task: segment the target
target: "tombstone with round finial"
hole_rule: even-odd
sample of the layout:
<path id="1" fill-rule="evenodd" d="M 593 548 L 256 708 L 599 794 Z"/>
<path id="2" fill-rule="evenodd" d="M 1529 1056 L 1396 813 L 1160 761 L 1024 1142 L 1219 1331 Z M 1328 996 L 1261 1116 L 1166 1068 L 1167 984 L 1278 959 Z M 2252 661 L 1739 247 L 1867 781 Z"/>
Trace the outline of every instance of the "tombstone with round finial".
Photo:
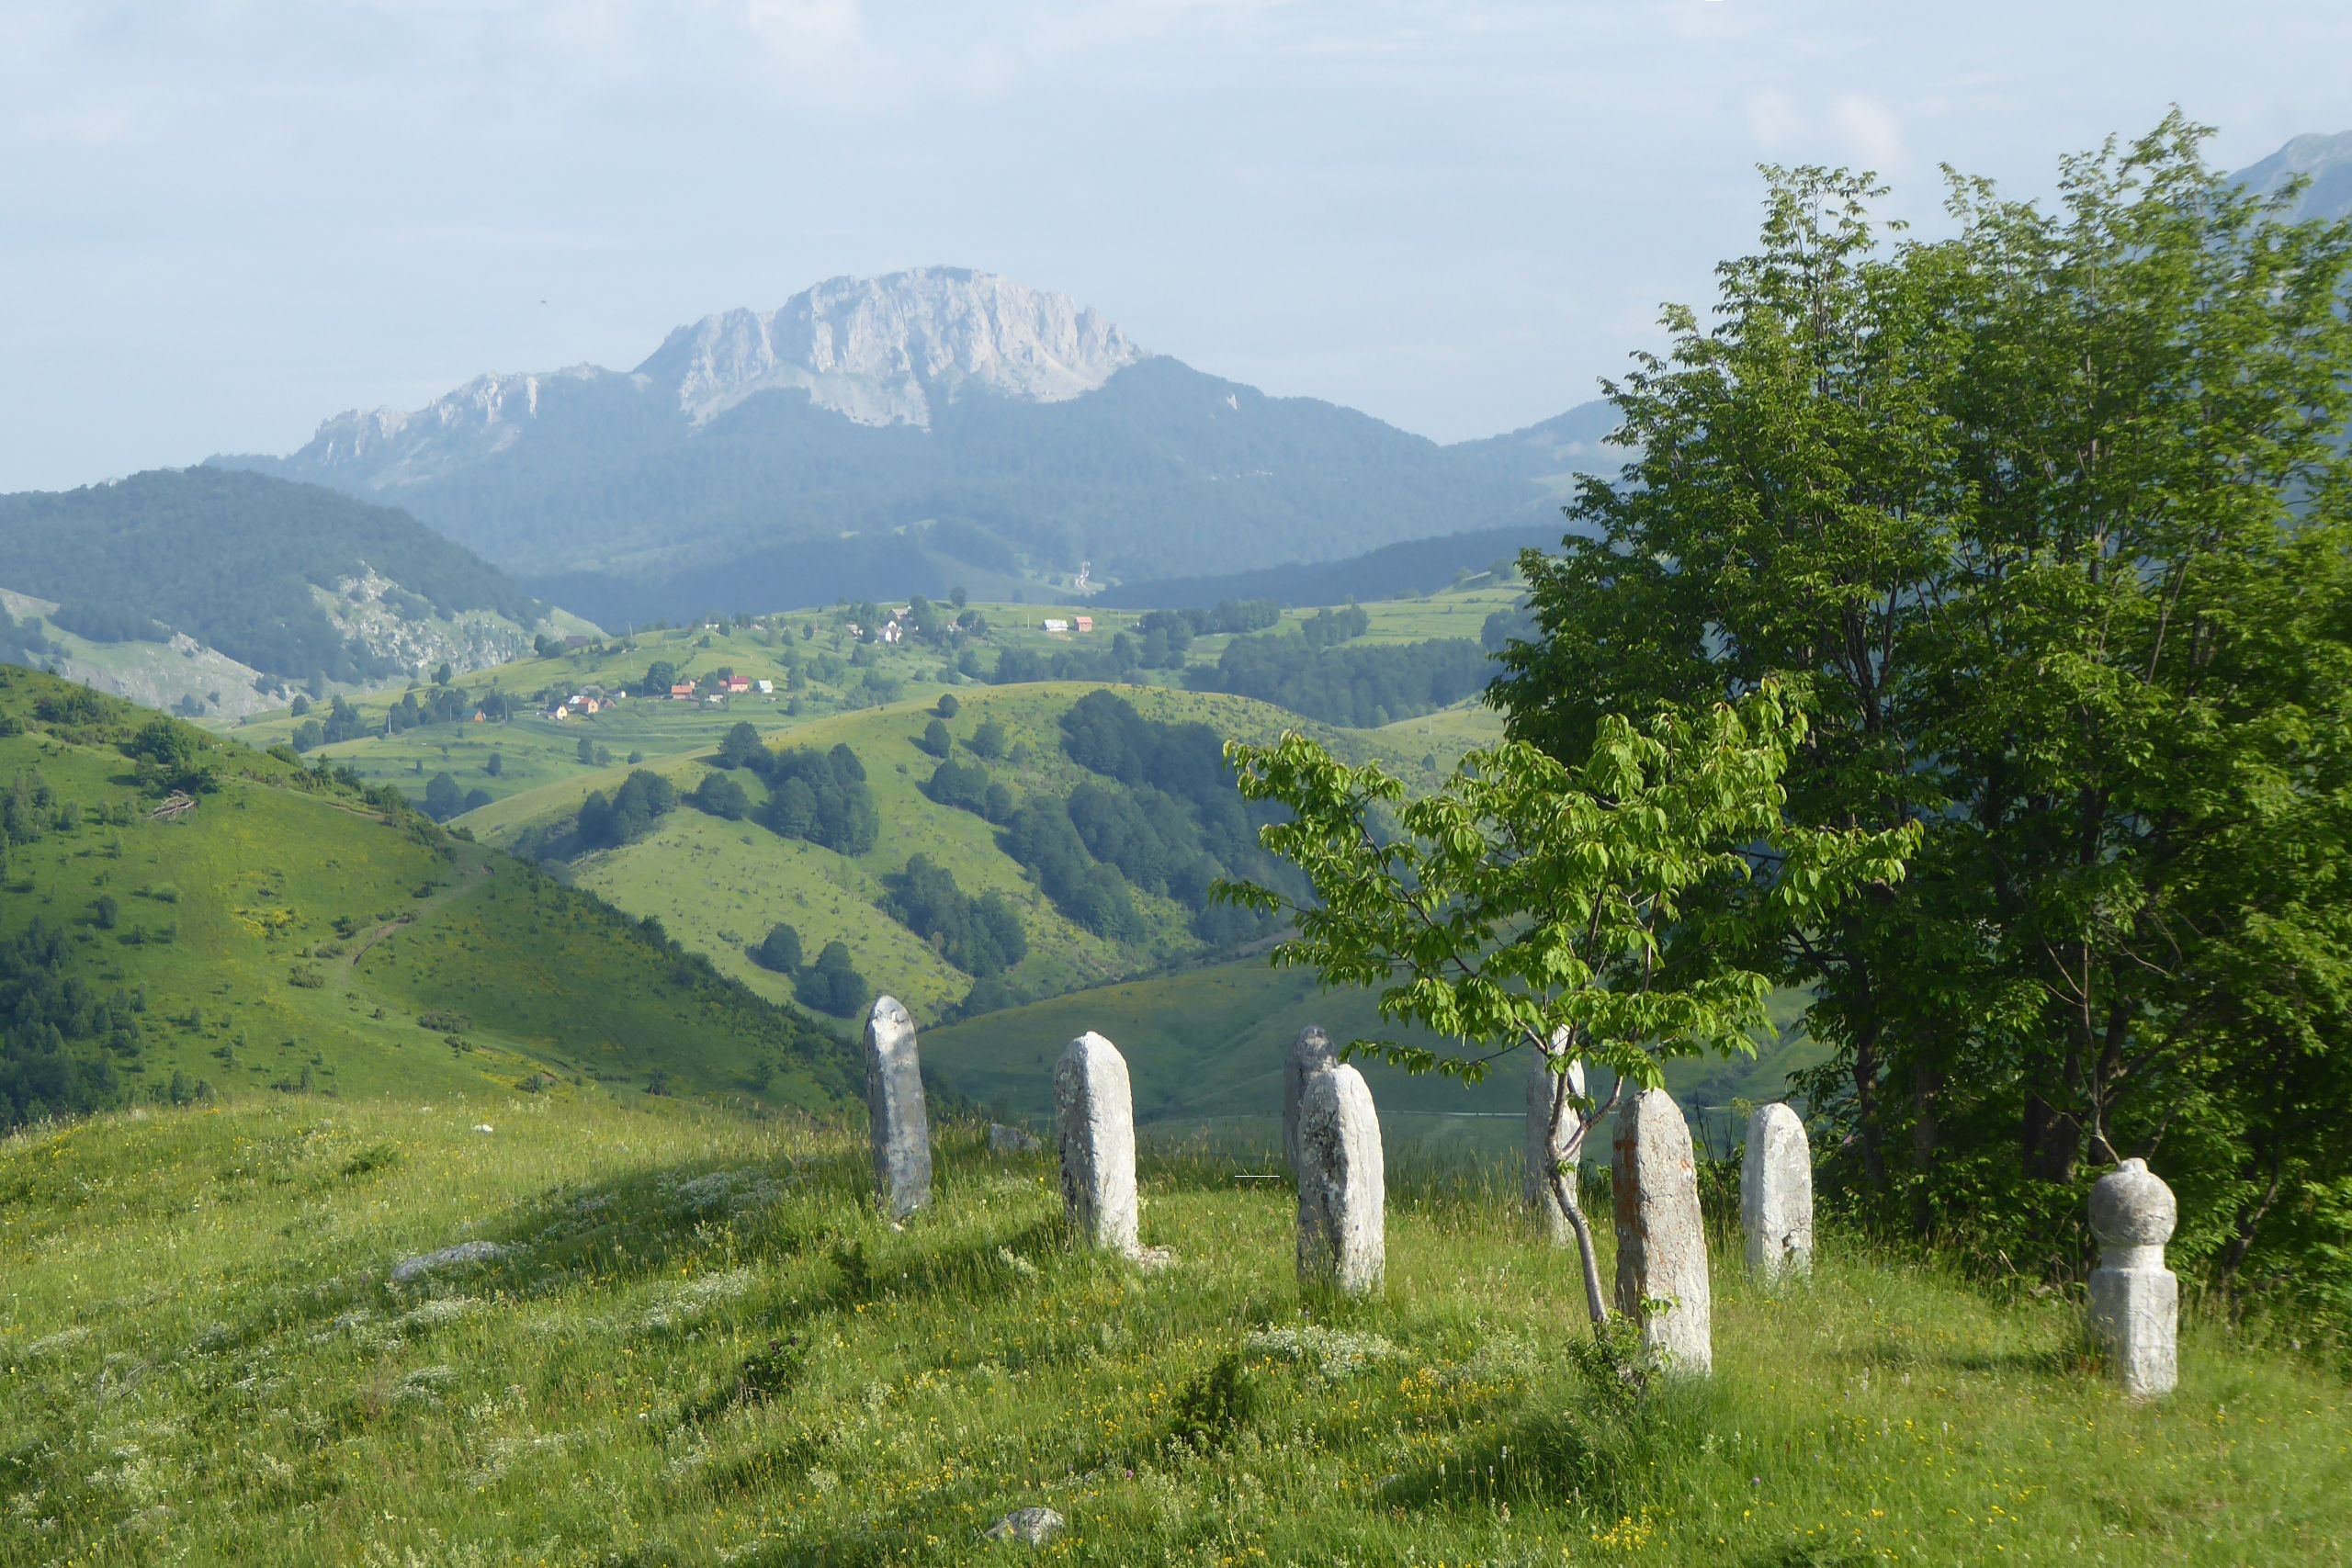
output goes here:
<path id="1" fill-rule="evenodd" d="M 1306 1083 L 1317 1074 L 1336 1065 L 1336 1057 L 1325 1030 L 1311 1023 L 1299 1032 L 1288 1051 L 1283 1072 L 1283 1129 L 1284 1153 L 1295 1175 L 1300 1170 L 1297 1131 L 1301 1100 Z"/>
<path id="2" fill-rule="evenodd" d="M 1069 1043 L 1057 1066 L 1054 1081 L 1062 1187 L 1069 1224 L 1081 1245 L 1134 1256 L 1139 1247 L 1135 1138 L 1129 1074 L 1124 1057 L 1108 1040 L 1091 1031 Z"/>
<path id="3" fill-rule="evenodd" d="M 929 1204 L 932 1167 L 927 1116 L 914 1024 L 907 1010 L 896 999 L 885 995 L 875 1001 L 863 1032 L 873 1162 L 878 1200 L 888 1217 L 900 1220 Z"/>
<path id="4" fill-rule="evenodd" d="M 1747 1263 L 1752 1275 L 1768 1286 L 1809 1273 L 1813 1248 L 1813 1196 L 1809 1143 L 1803 1122 L 1785 1102 L 1757 1107 L 1749 1121 L 1741 1171 L 1742 1214 Z"/>
<path id="5" fill-rule="evenodd" d="M 1616 1304 L 1627 1315 L 1640 1314 L 1644 1348 L 1669 1373 L 1703 1376 L 1712 1371 L 1711 1294 L 1706 1240 L 1697 1190 L 1695 1159 L 1689 1127 L 1678 1104 L 1661 1089 L 1638 1093 L 1617 1112 L 1612 1178 L 1617 1252 Z"/>
<path id="6" fill-rule="evenodd" d="M 2177 1279 L 2165 1265 L 2165 1247 L 2177 1224 L 2177 1201 L 2168 1186 L 2149 1170 L 2143 1159 L 2127 1159 L 2095 1185 L 2089 1202 L 2090 1224 L 2101 1248 L 2100 1265 L 2088 1277 L 2092 1330 L 2107 1349 L 2112 1373 L 2129 1395 L 2150 1398 L 2171 1392 L 2177 1381 Z"/>
<path id="7" fill-rule="evenodd" d="M 1368 1086 L 1353 1066 L 1337 1065 L 1314 1075 L 1303 1087 L 1298 1115 L 1298 1196 L 1297 1263 L 1303 1284 L 1334 1288 L 1346 1296 L 1363 1296 L 1379 1288 L 1385 1274 L 1385 1169 L 1380 1127 Z"/>
<path id="8" fill-rule="evenodd" d="M 1556 1066 L 1557 1052 L 1534 1052 L 1526 1084 L 1524 1199 L 1530 1212 L 1554 1245 L 1566 1245 L 1574 1234 L 1552 1176 L 1562 1169 L 1567 1201 L 1574 1202 L 1585 1127 L 1582 1112 L 1575 1102 L 1583 1099 L 1586 1084 L 1582 1061 L 1570 1061 L 1563 1070 Z"/>

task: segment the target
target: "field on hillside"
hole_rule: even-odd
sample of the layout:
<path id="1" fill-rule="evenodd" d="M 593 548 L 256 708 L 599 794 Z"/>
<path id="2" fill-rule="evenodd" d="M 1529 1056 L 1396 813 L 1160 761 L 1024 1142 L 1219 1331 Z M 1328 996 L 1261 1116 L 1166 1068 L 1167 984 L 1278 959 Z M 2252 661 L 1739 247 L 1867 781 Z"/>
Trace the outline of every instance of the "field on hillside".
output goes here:
<path id="1" fill-rule="evenodd" d="M 849 745 L 865 766 L 882 829 L 872 850 L 854 857 L 777 836 L 751 821 L 723 822 L 682 807 L 639 841 L 582 858 L 568 874 L 628 913 L 659 917 L 669 932 L 734 976 L 775 998 L 788 994 L 788 982 L 756 966 L 744 951 L 778 920 L 796 925 L 812 954 L 822 941 L 842 940 L 874 989 L 898 994 L 922 1018 L 938 1018 L 963 998 L 972 980 L 875 906 L 888 878 L 920 852 L 952 872 L 967 895 L 1001 892 L 1019 907 L 1031 953 L 1007 978 L 1026 995 L 1052 995 L 1163 965 L 1198 951 L 1181 908 L 1164 897 L 1136 894 L 1149 933 L 1142 943 L 1118 944 L 1076 927 L 1048 902 L 999 843 L 997 829 L 974 813 L 933 803 L 919 789 L 939 762 L 916 744 L 933 716 L 932 704 L 914 701 L 810 721 L 784 739 L 792 749 Z M 1041 683 L 960 689 L 960 711 L 948 727 L 959 747 L 989 718 L 1004 728 L 1009 755 L 989 771 L 1021 795 L 1042 790 L 1060 795 L 1091 776 L 1064 755 L 1058 718 L 1092 683 Z M 1265 741 L 1289 727 L 1313 734 L 1358 761 L 1375 756 L 1417 776 L 1421 764 L 1367 736 L 1325 728 L 1250 699 L 1149 687 L 1112 687 L 1151 720 L 1205 723 L 1222 735 Z M 526 830 L 576 812 L 591 790 L 613 791 L 627 774 L 626 767 L 594 773 L 478 810 L 465 820 L 485 840 L 510 845 Z M 707 769 L 701 761 L 675 761 L 653 767 L 686 793 Z M 757 805 L 765 795 L 758 780 L 744 780 Z"/>
<path id="2" fill-rule="evenodd" d="M 925 1068 L 976 1103 L 1042 1128 L 1051 1123 L 1053 1066 L 1067 1042 L 1090 1029 L 1113 1040 L 1128 1060 L 1139 1134 L 1164 1145 L 1203 1141 L 1234 1153 L 1280 1151 L 1281 1071 L 1293 1038 L 1310 1022 L 1323 1027 L 1338 1046 L 1361 1038 L 1446 1049 L 1446 1042 L 1418 1029 L 1400 1030 L 1377 1018 L 1375 992 L 1358 989 L 1322 992 L 1309 972 L 1274 968 L 1261 954 L 1101 987 L 987 1014 L 930 1032 L 923 1039 Z M 1391 1146 L 1436 1163 L 1489 1162 L 1516 1156 L 1523 1146 L 1524 1057 L 1514 1054 L 1475 1087 L 1452 1077 L 1411 1075 L 1375 1059 L 1360 1059 Z M 1745 1132 L 1743 1103 L 1784 1098 L 1787 1075 L 1818 1063 L 1824 1053 L 1794 1025 L 1804 998 L 1783 991 L 1770 1003 L 1779 1038 L 1764 1043 L 1754 1060 L 1678 1062 L 1669 1068 L 1669 1085 L 1707 1145 L 1726 1154 Z M 1596 1077 L 1592 1088 L 1605 1096 L 1608 1080 Z M 1605 1162 L 1605 1143 L 1587 1152 Z"/>
<path id="3" fill-rule="evenodd" d="M 834 611 L 770 616 L 765 625 L 697 626 L 639 633 L 552 658 L 528 658 L 461 677 L 457 682 L 475 700 L 494 690 L 517 702 L 517 716 L 503 724 L 431 724 L 392 735 L 379 733 L 322 748 L 315 753 L 417 797 L 433 773 L 447 771 L 462 787 L 501 801 L 570 783 L 595 770 L 577 755 L 582 739 L 622 761 L 634 752 L 653 762 L 708 753 L 730 726 L 747 720 L 770 736 L 874 704 L 872 681 L 880 681 L 888 700 L 926 701 L 951 688 L 967 694 L 978 683 L 953 673 L 951 657 L 910 644 L 867 647 L 868 667 L 847 665 L 857 647 L 839 630 Z M 975 605 L 989 620 L 985 648 L 1057 651 L 1102 649 L 1121 631 L 1132 632 L 1141 612 L 1069 605 L 992 604 Z M 1362 643 L 1399 643 L 1439 637 L 1478 638 L 1488 614 L 1517 604 L 1520 588 L 1482 583 L 1420 598 L 1369 604 L 1371 627 Z M 635 690 L 654 660 L 673 663 L 682 681 L 724 669 L 776 685 L 773 697 L 749 694 L 712 705 L 633 697 L 593 717 L 542 718 L 531 698 L 597 688 Z M 259 749 L 290 740 L 302 719 L 282 708 L 224 717 L 213 727 Z M 404 693 L 426 687 L 401 682 L 351 696 L 360 714 L 379 728 Z M 1230 637 L 1210 636 L 1193 641 L 1193 666 L 1213 665 Z M 1137 684 L 1182 687 L 1182 671 L 1132 671 Z M 1044 622 L 1093 617 L 1090 634 L 1047 633 Z M 1282 626 L 1295 628 L 1313 610 L 1284 611 Z M 1429 737 L 1442 745 L 1452 734 L 1442 724 L 1430 727 Z M 826 659 L 845 666 L 825 679 Z M 796 665 L 803 683 L 790 685 Z"/>
<path id="4" fill-rule="evenodd" d="M 2080 1348 L 2075 1300 L 1972 1289 L 1922 1264 L 1873 1260 L 1833 1227 L 1813 1285 L 1771 1297 L 1747 1286 L 1726 1241 L 1715 1248 L 1715 1377 L 1636 1403 L 1584 1367 L 1572 1263 L 1529 1236 L 1508 1195 L 1392 1171 L 1386 1289 L 1361 1303 L 1301 1299 L 1292 1269 L 1293 1197 L 1215 1161 L 1148 1158 L 1142 1172 L 1144 1241 L 1175 1249 L 1163 1274 L 1069 1249 L 1046 1157 L 989 1158 L 975 1127 L 942 1128 L 937 1205 L 899 1228 L 876 1217 L 865 1150 L 846 1136 L 670 1102 L 481 1094 L 324 1105 L 280 1100 L 107 1119 L 0 1140 L 1 1562 L 956 1564 L 1031 1558 L 980 1533 L 1012 1508 L 1050 1506 L 1069 1520 L 1051 1561 L 1120 1565 L 1816 1564 L 2095 1562 L 2114 1565 L 2336 1562 L 2352 1532 L 2352 1400 L 2341 1380 L 2189 1321 L 2176 1395 L 2135 1405 L 2109 1388 Z M 504 1250 L 392 1283 L 396 1265 L 468 1240 Z"/>
<path id="5" fill-rule="evenodd" d="M 818 1032 L 693 966 L 616 915 L 507 856 L 445 835 L 411 815 L 389 821 L 363 799 L 264 754 L 219 746 L 220 787 L 178 820 L 158 821 L 118 742 L 153 716 L 109 702 L 92 724 L 48 727 L 33 716 L 36 700 L 73 689 L 13 671 L 0 673 L 0 716 L 24 730 L 0 737 L 0 788 L 37 781 L 53 803 L 31 817 L 38 835 L 8 845 L 0 941 L 40 924 L 66 933 L 67 976 L 104 995 L 123 992 L 140 1010 L 137 1050 L 105 1052 L 126 1092 L 143 1100 L 187 1094 L 280 1090 L 306 1095 L 487 1091 L 540 1075 L 594 1075 L 642 1085 L 659 1072 L 680 1089 L 748 1095 L 763 1061 L 769 1099 L 822 1108 L 852 1091 L 842 1055 Z"/>

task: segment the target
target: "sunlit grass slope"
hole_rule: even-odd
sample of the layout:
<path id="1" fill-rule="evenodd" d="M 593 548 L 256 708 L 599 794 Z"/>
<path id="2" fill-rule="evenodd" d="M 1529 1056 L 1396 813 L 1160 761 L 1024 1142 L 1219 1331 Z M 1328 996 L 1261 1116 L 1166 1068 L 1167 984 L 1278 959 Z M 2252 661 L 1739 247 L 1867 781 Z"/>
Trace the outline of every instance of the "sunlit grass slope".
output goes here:
<path id="1" fill-rule="evenodd" d="M 178 821 L 157 822 L 119 744 L 154 716 L 107 700 L 94 722 L 50 726 L 36 715 L 40 698 L 71 689 L 30 671 L 0 671 L 0 716 L 25 728 L 0 738 L 0 787 L 37 775 L 57 801 L 42 836 L 13 847 L 0 902 L 0 936 L 40 920 L 70 933 L 72 975 L 101 991 L 141 994 L 142 1054 L 115 1066 L 134 1097 L 161 1095 L 177 1072 L 223 1093 L 301 1087 L 319 1094 L 480 1091 L 541 1073 L 591 1074 L 641 1087 L 659 1071 L 680 1091 L 750 1093 L 764 1062 L 769 1100 L 826 1108 L 855 1089 L 841 1047 L 808 1021 L 700 971 L 616 912 L 501 853 L 451 837 L 410 813 L 389 820 L 364 797 L 244 747 L 214 743 L 220 788 Z"/>
<path id="2" fill-rule="evenodd" d="M 1046 1158 L 990 1159 L 970 1128 L 942 1132 L 938 1204 L 899 1230 L 875 1217 L 854 1140 L 673 1102 L 477 1094 L 328 1105 L 276 1100 L 98 1122 L 0 1142 L 0 1562 L 942 1564 L 1032 1560 L 980 1533 L 1011 1508 L 1047 1505 L 1070 1521 L 1048 1560 L 1084 1564 L 1346 1564 L 2326 1563 L 2352 1539 L 2352 1403 L 2342 1382 L 2190 1325 L 2177 1395 L 2138 1406 L 2111 1393 L 2076 1349 L 2077 1306 L 2065 1299 L 1981 1295 L 1923 1266 L 1871 1260 L 1833 1231 L 1813 1287 L 1765 1298 L 1717 1247 L 1714 1380 L 1633 1406 L 1578 1368 L 1577 1285 L 1567 1256 L 1532 1242 L 1504 1197 L 1394 1174 L 1385 1290 L 1356 1305 L 1302 1301 L 1293 1279 L 1291 1194 L 1208 1162 L 1147 1161 L 1143 1236 L 1177 1253 L 1161 1275 L 1069 1251 Z M 468 1239 L 499 1243 L 504 1256 L 393 1286 L 398 1261 Z"/>
<path id="3" fill-rule="evenodd" d="M 882 829 L 874 848 L 856 858 L 776 836 L 753 822 L 722 822 L 683 806 L 639 841 L 583 858 L 570 873 L 577 882 L 632 914 L 658 916 L 671 934 L 747 984 L 781 998 L 789 983 L 753 965 L 745 953 L 778 920 L 795 925 L 811 956 L 826 942 L 841 940 L 874 987 L 901 997 L 923 1017 L 938 1017 L 967 992 L 972 980 L 874 906 L 916 853 L 947 868 L 968 895 L 1000 891 L 1017 904 L 1031 952 L 1008 979 L 1027 995 L 1052 995 L 1162 965 L 1199 950 L 1182 908 L 1167 899 L 1137 894 L 1149 931 L 1141 943 L 1119 944 L 1082 930 L 1063 917 L 998 844 L 998 829 L 973 813 L 933 803 L 921 790 L 939 761 L 916 744 L 933 716 L 932 702 L 912 701 L 826 717 L 797 728 L 775 745 L 822 750 L 846 743 L 861 759 L 873 790 Z M 1096 684 L 1074 682 L 965 688 L 950 728 L 962 762 L 974 760 L 961 744 L 989 718 L 1004 728 L 1009 757 L 985 765 L 1020 796 L 1041 790 L 1060 796 L 1091 777 L 1063 754 L 1058 719 Z M 1249 698 L 1138 686 L 1112 687 L 1149 720 L 1206 724 L 1225 737 L 1263 741 L 1295 728 L 1359 760 L 1376 756 L 1419 777 L 1421 762 L 1373 737 L 1326 728 Z M 617 767 L 484 807 L 466 821 L 489 841 L 503 843 L 576 811 L 591 790 L 616 788 L 628 771 Z M 689 793 L 708 769 L 699 758 L 651 765 Z M 763 784 L 741 774 L 756 806 L 765 800 Z"/>

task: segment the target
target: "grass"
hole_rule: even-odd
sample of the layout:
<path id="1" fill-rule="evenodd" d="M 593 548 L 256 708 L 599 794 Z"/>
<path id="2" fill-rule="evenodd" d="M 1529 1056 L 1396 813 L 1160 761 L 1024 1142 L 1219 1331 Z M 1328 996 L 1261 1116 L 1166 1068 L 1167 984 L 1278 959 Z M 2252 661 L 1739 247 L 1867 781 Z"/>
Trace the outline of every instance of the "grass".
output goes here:
<path id="1" fill-rule="evenodd" d="M 1128 1060 L 1139 1134 L 1162 1143 L 1207 1138 L 1225 1150 L 1259 1152 L 1278 1150 L 1282 1067 L 1291 1041 L 1308 1023 L 1323 1026 L 1338 1044 L 1362 1037 L 1447 1048 L 1447 1043 L 1418 1030 L 1399 1030 L 1377 1018 L 1374 993 L 1363 990 L 1322 991 L 1308 973 L 1273 968 L 1260 955 L 1208 964 L 986 1014 L 930 1032 L 923 1040 L 926 1068 L 968 1099 L 1014 1119 L 1045 1124 L 1052 1114 L 1051 1073 L 1063 1044 L 1090 1028 L 1114 1041 Z M 1360 1060 L 1391 1143 L 1416 1156 L 1452 1164 L 1516 1157 L 1523 1143 L 1524 1061 L 1512 1055 L 1476 1087 L 1450 1077 L 1410 1075 L 1374 1059 Z M 1820 1061 L 1823 1052 L 1794 1026 L 1803 996 L 1784 991 L 1770 1004 L 1781 1038 L 1750 1062 L 1685 1061 L 1672 1065 L 1668 1085 L 1714 1147 L 1727 1152 L 1745 1132 L 1736 1103 L 1784 1098 L 1787 1075 Z M 1600 1142 L 1589 1152 L 1605 1162 L 1607 1145 Z"/>
<path id="2" fill-rule="evenodd" d="M 1017 905 L 1031 953 L 1008 980 L 1026 996 L 1064 994 L 1198 954 L 1183 909 L 1165 898 L 1136 895 L 1149 929 L 1141 942 L 1116 943 L 1080 929 L 1058 913 L 998 844 L 996 829 L 974 814 L 933 803 L 920 790 L 938 762 L 916 744 L 933 714 L 931 700 L 913 700 L 813 720 L 793 730 L 781 743 L 820 750 L 846 743 L 862 760 L 883 826 L 874 849 L 854 859 L 803 842 L 786 842 L 752 822 L 721 822 L 683 807 L 639 841 L 582 859 L 569 874 L 629 914 L 657 916 L 673 937 L 708 956 L 723 972 L 775 998 L 787 995 L 789 983 L 753 965 L 745 953 L 778 920 L 795 925 L 811 956 L 830 941 L 842 940 L 871 983 L 905 999 L 920 1017 L 937 1018 L 962 1000 L 973 980 L 876 908 L 886 886 L 919 852 L 949 870 L 968 895 L 1001 891 Z M 966 688 L 949 729 L 960 743 L 993 717 L 1025 760 L 988 762 L 989 773 L 1017 792 L 1064 795 L 1090 775 L 1063 755 L 1058 718 L 1095 683 L 1047 683 Z M 1251 699 L 1148 686 L 1113 687 L 1151 719 L 1205 723 L 1223 735 L 1264 741 L 1291 727 L 1314 734 L 1352 758 L 1377 756 L 1419 777 L 1422 765 L 1374 736 L 1329 729 Z M 591 773 L 476 811 L 465 821 L 490 842 L 510 843 L 526 829 L 574 813 L 591 790 L 616 787 L 627 769 Z M 707 766 L 696 758 L 649 764 L 687 792 L 695 787 Z M 744 778 L 756 802 L 763 797 L 756 779 Z"/>
<path id="3" fill-rule="evenodd" d="M 280 1100 L 98 1121 L 0 1140 L 0 1563 L 964 1563 L 1030 1557 L 979 1532 L 1013 1507 L 1046 1505 L 1070 1520 L 1051 1561 L 1129 1565 L 1989 1562 L 2227 1563 L 2336 1561 L 2352 1531 L 2352 1403 L 2342 1382 L 2190 1322 L 2177 1395 L 2149 1405 L 2120 1398 L 2079 1351 L 2075 1301 L 1983 1292 L 1924 1264 L 1880 1258 L 1831 1229 L 1813 1286 L 1777 1297 L 1752 1291 L 1718 1238 L 1713 1380 L 1636 1402 L 1583 1371 L 1571 1261 L 1529 1237 L 1505 1193 L 1393 1171 L 1386 1289 L 1361 1303 L 1301 1299 L 1292 1276 L 1290 1194 L 1197 1157 L 1147 1156 L 1144 1239 L 1177 1251 L 1159 1276 L 1068 1248 L 1046 1157 L 989 1158 L 972 1127 L 942 1130 L 938 1204 L 899 1230 L 875 1216 L 862 1148 L 842 1134 L 683 1104 L 567 1093 L 300 1104 Z M 395 1262 L 469 1238 L 499 1242 L 502 1258 L 394 1287 Z"/>
<path id="4" fill-rule="evenodd" d="M 596 1075 L 641 1085 L 661 1071 L 682 1091 L 748 1095 L 821 1109 L 853 1091 L 842 1052 L 810 1025 L 686 965 L 616 913 L 501 853 L 443 835 L 412 816 L 387 821 L 359 796 L 310 781 L 277 759 L 216 742 L 221 787 L 177 822 L 153 822 L 130 763 L 114 743 L 152 716 L 111 702 L 96 726 L 49 728 L 31 716 L 40 696 L 69 689 L 45 676 L 0 673 L 0 712 L 31 723 L 0 740 L 0 784 L 36 773 L 79 820 L 11 849 L 0 936 L 40 919 L 71 932 L 74 976 L 102 991 L 142 992 L 144 1049 L 116 1066 L 134 1097 L 160 1096 L 176 1071 L 226 1094 L 297 1087 L 307 1073 L 318 1096 L 483 1092 L 537 1075 Z M 96 914 L 100 898 L 114 899 L 116 926 L 106 930 Z M 461 1028 L 427 1017 L 462 1014 Z"/>

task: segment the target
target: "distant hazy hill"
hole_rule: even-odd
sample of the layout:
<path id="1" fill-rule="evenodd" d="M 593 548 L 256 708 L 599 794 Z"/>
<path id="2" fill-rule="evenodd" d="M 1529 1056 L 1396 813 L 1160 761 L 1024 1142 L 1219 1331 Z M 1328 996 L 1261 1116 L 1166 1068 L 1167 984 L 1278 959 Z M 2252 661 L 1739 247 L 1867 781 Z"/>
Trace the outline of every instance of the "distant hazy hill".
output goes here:
<path id="1" fill-rule="evenodd" d="M 175 633 L 253 671 L 298 682 L 318 673 L 338 680 L 379 680 L 428 670 L 447 660 L 461 671 L 508 660 L 527 649 L 545 612 L 513 580 L 402 512 L 366 503 L 322 487 L 209 468 L 153 471 L 67 492 L 30 492 L 0 496 L 0 589 L 52 603 L 52 626 L 95 645 L 168 644 Z M 7 655 L 28 660 L 21 633 Z"/>
<path id="2" fill-rule="evenodd" d="M 2297 206 L 2297 216 L 2305 219 L 2340 219 L 2352 215 L 2352 130 L 2331 135 L 2309 134 L 2294 138 L 2274 154 L 2238 173 L 2237 180 L 2265 194 L 2299 176 L 2307 176 L 2312 181 Z"/>
<path id="3" fill-rule="evenodd" d="M 1066 299 L 979 272 L 929 268 L 818 286 L 773 312 L 729 311 L 680 330 L 630 373 L 584 367 L 550 374 L 482 377 L 422 410 L 339 415 L 291 457 L 216 459 L 394 501 L 566 606 L 602 621 L 816 604 L 848 595 L 938 593 L 956 581 L 995 590 L 1070 576 L 1090 562 L 1096 581 L 1177 576 L 1332 558 L 1395 541 L 1536 520 L 1547 512 L 1564 469 L 1589 466 L 1591 437 L 1576 415 L 1492 440 L 1445 447 L 1351 410 L 1310 399 L 1274 398 L 1139 349 L 1114 327 Z"/>

